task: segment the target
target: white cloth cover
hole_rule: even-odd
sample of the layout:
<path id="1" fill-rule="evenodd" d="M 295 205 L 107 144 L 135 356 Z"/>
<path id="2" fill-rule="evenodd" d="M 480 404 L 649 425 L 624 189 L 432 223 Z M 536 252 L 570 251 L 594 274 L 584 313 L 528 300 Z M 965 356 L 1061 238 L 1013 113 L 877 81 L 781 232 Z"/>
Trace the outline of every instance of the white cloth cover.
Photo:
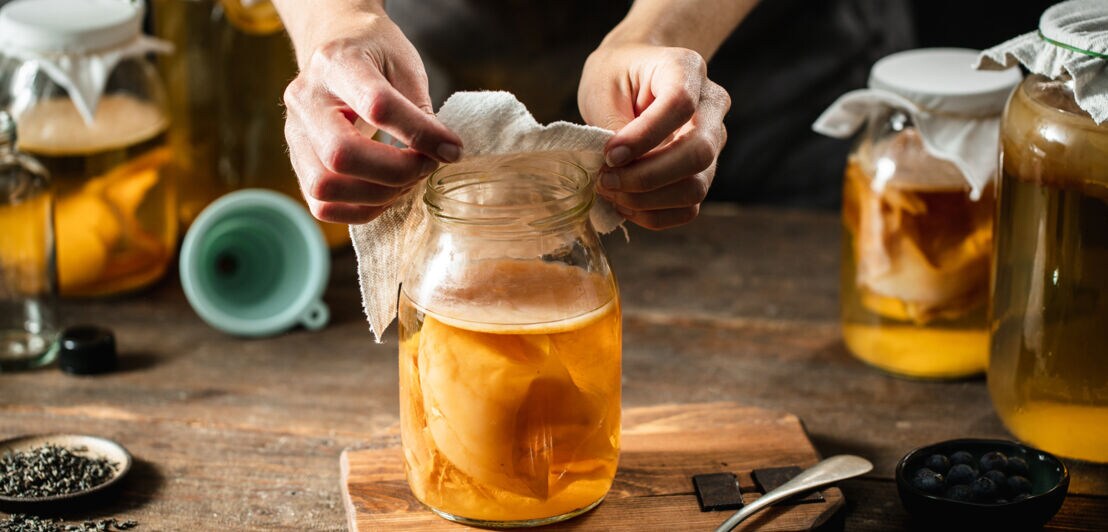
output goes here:
<path id="1" fill-rule="evenodd" d="M 1024 34 L 982 52 L 977 65 L 979 69 L 993 70 L 1007 68 L 1019 63 L 1034 73 L 1056 79 L 1066 75 L 1072 79 L 1075 98 L 1079 107 L 1089 113 L 1098 125 L 1108 120 L 1108 0 L 1069 0 L 1055 5 L 1045 10 L 1040 20 L 1039 30 Z"/>
<path id="2" fill-rule="evenodd" d="M 971 188 L 971 198 L 978 199 L 984 189 L 995 177 L 997 163 L 996 148 L 998 141 L 1000 114 L 988 114 L 980 116 L 951 114 L 929 110 L 893 92 L 877 89 L 860 89 L 845 94 L 833 103 L 813 124 L 813 129 L 818 133 L 839 138 L 848 138 L 863 125 L 870 113 L 885 108 L 898 108 L 909 114 L 919 133 L 925 149 L 934 157 L 949 161 L 961 171 Z M 875 191 L 882 192 L 890 176 L 875 176 L 871 183 Z"/>
<path id="3" fill-rule="evenodd" d="M 603 164 L 603 147 L 613 132 L 598 128 L 562 122 L 540 125 L 521 102 L 508 92 L 461 92 L 453 94 L 436 115 L 442 123 L 460 136 L 464 146 L 462 164 L 480 164 L 483 159 L 494 160 L 508 154 L 546 153 L 557 152 L 560 158 L 567 158 L 587 170 L 592 181 Z M 398 289 L 404 277 L 405 258 L 415 246 L 420 245 L 429 223 L 426 206 L 422 200 L 423 186 L 416 186 L 377 218 L 366 224 L 349 226 L 358 262 L 358 273 L 364 309 L 371 329 L 379 343 L 385 330 L 396 316 Z M 620 226 L 623 220 L 608 203 L 598 198 L 590 213 L 591 222 L 600 233 L 607 233 Z"/>
<path id="4" fill-rule="evenodd" d="M 86 123 L 93 124 L 96 109 L 110 75 L 121 60 L 151 53 L 169 53 L 174 49 L 170 43 L 144 35 L 140 35 L 125 45 L 104 50 L 88 52 L 52 53 L 24 49 L 14 46 L 5 47 L 0 53 L 24 62 L 36 64 L 40 68 L 56 83 L 66 90 Z"/>

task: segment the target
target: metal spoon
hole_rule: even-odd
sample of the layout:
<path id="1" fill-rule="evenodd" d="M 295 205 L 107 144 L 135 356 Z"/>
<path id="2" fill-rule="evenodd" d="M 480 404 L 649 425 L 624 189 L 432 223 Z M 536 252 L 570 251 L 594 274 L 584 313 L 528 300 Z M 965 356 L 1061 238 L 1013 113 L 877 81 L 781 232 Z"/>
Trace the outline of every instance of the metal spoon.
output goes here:
<path id="1" fill-rule="evenodd" d="M 873 465 L 866 459 L 852 455 L 837 455 L 824 460 L 802 472 L 784 484 L 760 497 L 734 514 L 717 528 L 715 532 L 729 532 L 740 523 L 759 511 L 780 501 L 802 492 L 867 473 L 873 469 Z"/>

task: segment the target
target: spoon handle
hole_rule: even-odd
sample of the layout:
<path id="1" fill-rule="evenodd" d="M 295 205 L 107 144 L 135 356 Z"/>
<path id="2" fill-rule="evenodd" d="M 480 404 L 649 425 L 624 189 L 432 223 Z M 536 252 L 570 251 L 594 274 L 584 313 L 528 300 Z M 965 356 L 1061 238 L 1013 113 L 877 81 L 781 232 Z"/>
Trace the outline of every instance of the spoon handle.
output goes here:
<path id="1" fill-rule="evenodd" d="M 787 482 L 757 499 L 734 514 L 718 527 L 715 532 L 729 532 L 740 523 L 755 513 L 773 504 L 802 492 L 867 473 L 873 469 L 873 465 L 869 461 L 857 456 L 849 455 L 838 455 L 826 459 L 799 474 Z"/>

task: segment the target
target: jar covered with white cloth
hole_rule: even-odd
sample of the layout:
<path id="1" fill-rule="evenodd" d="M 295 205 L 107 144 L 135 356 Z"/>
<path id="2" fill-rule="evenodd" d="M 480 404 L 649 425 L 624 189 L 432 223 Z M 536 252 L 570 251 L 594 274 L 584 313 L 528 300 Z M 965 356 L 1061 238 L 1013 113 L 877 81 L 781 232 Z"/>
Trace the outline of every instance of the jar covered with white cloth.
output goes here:
<path id="1" fill-rule="evenodd" d="M 19 150 L 35 157 L 50 171 L 56 191 L 57 266 L 61 294 L 72 296 L 104 296 L 138 289 L 160 279 L 173 257 L 177 238 L 176 189 L 162 169 L 171 158 L 166 142 L 168 118 L 164 108 L 164 90 L 147 54 L 168 51 L 170 46 L 141 34 L 142 3 L 117 0 L 14 0 L 0 9 L 0 109 L 11 113 L 19 127 Z"/>
<path id="2" fill-rule="evenodd" d="M 961 378 L 984 372 L 987 360 L 986 301 L 992 244 L 998 123 L 1005 100 L 1022 76 L 1014 69 L 997 72 L 976 72 L 972 67 L 977 51 L 961 49 L 921 49 L 893 54 L 878 61 L 872 69 L 868 88 L 843 95 L 813 124 L 816 132 L 844 138 L 863 128 L 846 164 L 842 215 L 844 228 L 841 280 L 841 313 L 844 341 L 851 352 L 862 361 L 894 374 L 916 378 Z"/>

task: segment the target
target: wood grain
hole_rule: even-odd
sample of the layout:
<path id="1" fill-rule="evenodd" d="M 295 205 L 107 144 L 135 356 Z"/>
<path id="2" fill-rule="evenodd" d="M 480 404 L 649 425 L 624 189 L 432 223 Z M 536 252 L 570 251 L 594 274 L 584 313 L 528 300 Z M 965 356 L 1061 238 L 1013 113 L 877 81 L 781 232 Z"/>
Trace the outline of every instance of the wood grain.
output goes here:
<path id="1" fill-rule="evenodd" d="M 294 331 L 274 338 L 244 341 L 211 330 L 189 309 L 172 271 L 166 281 L 142 293 L 109 300 L 63 302 L 63 323 L 97 323 L 115 329 L 123 368 L 114 374 L 79 379 L 52 369 L 0 375 L 0 438 L 39 432 L 77 432 L 110 437 L 124 444 L 137 459 L 122 499 L 100 513 L 136 519 L 146 530 L 344 530 L 346 526 L 339 486 L 339 456 L 344 448 L 366 444 L 398 420 L 396 334 L 390 330 L 385 344 L 374 345 L 361 312 L 352 253 L 336 254 L 326 299 L 332 311 L 332 324 L 320 332 Z M 843 349 L 837 322 L 838 220 L 835 214 L 715 206 L 687 226 L 659 233 L 631 228 L 629 244 L 618 233 L 604 238 L 624 298 L 624 409 L 660 404 L 724 401 L 794 413 L 803 419 L 815 447 L 825 455 L 847 452 L 868 457 L 878 468 L 865 481 L 847 482 L 847 530 L 902 530 L 906 519 L 890 478 L 897 459 L 913 447 L 953 437 L 1010 437 L 992 410 L 983 380 L 924 382 L 895 379 L 857 362 Z M 1071 497 L 1047 530 L 1108 530 L 1108 467 L 1071 462 Z"/>
<path id="2" fill-rule="evenodd" d="M 797 417 L 790 414 L 726 403 L 651 406 L 631 409 L 623 416 L 622 447 L 618 474 L 604 502 L 596 509 L 570 521 L 541 528 L 545 530 L 601 530 L 605 531 L 670 530 L 707 530 L 718 525 L 734 512 L 700 512 L 690 479 L 695 474 L 726 472 L 737 473 L 746 503 L 758 498 L 750 474 L 753 469 L 794 465 L 807 467 L 820 460 Z M 384 529 L 397 530 L 463 530 L 468 528 L 445 521 L 421 506 L 406 487 L 400 444 L 392 431 L 370 448 L 345 450 L 341 465 L 344 501 L 351 529 L 359 532 Z M 787 506 L 768 510 L 737 530 L 798 531 L 811 529 L 825 522 L 844 505 L 842 493 L 834 487 L 823 490 L 825 502 Z"/>

